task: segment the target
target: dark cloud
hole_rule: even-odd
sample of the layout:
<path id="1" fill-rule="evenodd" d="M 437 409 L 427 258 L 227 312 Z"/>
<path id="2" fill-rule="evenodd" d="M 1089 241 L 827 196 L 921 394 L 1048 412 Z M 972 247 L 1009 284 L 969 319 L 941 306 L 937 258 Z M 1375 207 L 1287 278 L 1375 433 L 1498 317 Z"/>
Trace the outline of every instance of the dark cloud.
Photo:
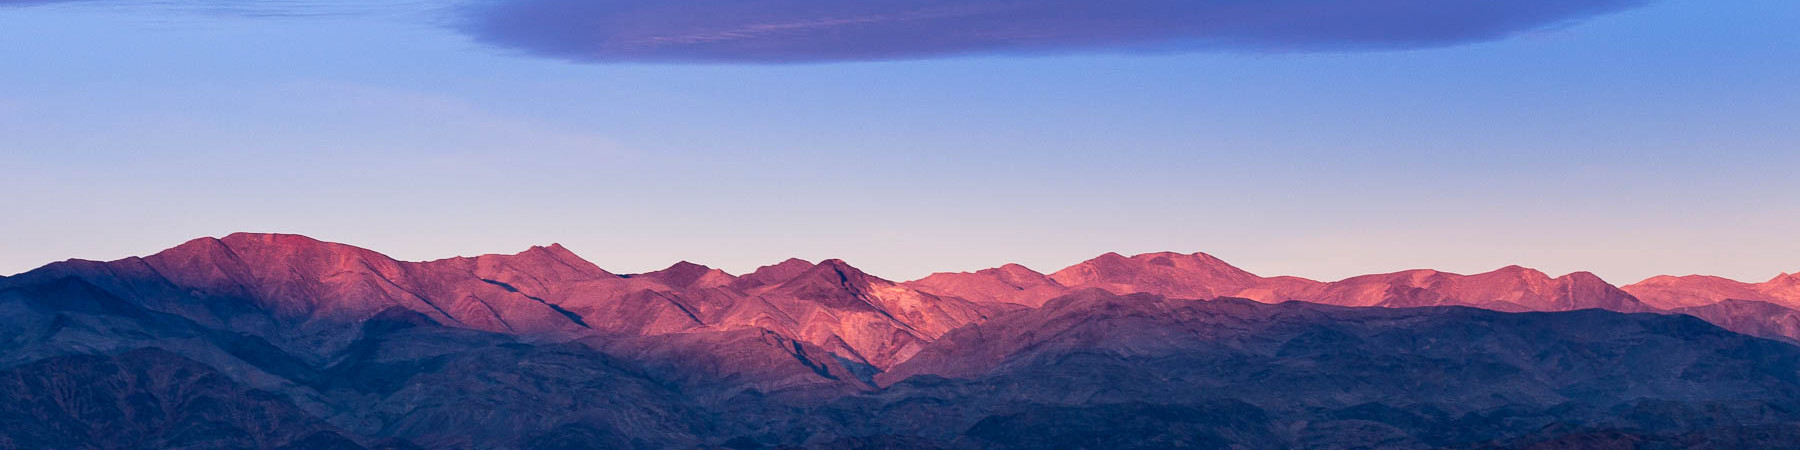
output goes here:
<path id="1" fill-rule="evenodd" d="M 470 6 L 461 27 L 481 40 L 542 55 L 585 61 L 790 62 L 902 59 L 981 53 L 1033 53 L 1087 51 L 1176 50 L 1323 51 L 1430 47 L 1494 39 L 1643 5 L 1653 0 L 491 0 Z"/>

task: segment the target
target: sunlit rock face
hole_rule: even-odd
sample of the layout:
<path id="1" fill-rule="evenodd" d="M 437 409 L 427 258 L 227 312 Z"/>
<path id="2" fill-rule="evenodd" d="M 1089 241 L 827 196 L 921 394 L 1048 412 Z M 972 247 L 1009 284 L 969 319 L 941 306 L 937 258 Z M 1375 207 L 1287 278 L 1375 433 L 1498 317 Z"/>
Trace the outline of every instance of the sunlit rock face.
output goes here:
<path id="1" fill-rule="evenodd" d="M 1 448 L 83 447 L 330 448 L 807 448 L 1219 448 L 1517 446 L 1580 442 L 1774 442 L 1800 417 L 1800 313 L 1788 306 L 1796 276 L 1749 284 L 1708 277 L 1660 277 L 1620 289 L 1584 271 L 1557 277 L 1515 266 L 1470 276 L 1422 269 L 1327 282 L 1255 275 L 1203 253 L 1108 254 L 1047 274 L 1014 264 L 899 283 L 868 274 L 841 260 L 786 260 L 740 276 L 686 261 L 641 275 L 611 273 L 556 244 L 514 253 L 407 263 L 361 248 L 292 235 L 238 234 L 195 240 L 153 255 L 108 262 L 68 261 L 0 280 Z"/>

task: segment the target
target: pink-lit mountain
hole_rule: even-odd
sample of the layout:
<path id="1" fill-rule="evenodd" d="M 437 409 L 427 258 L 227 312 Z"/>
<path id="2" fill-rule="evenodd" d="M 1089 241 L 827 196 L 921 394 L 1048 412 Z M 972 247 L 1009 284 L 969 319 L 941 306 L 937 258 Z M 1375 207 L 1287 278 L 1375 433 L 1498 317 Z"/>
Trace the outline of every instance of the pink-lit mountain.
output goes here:
<path id="1" fill-rule="evenodd" d="M 1762 283 L 1748 283 L 1715 276 L 1694 275 L 1682 276 L 1657 276 L 1621 288 L 1647 303 L 1662 309 L 1670 309 L 1703 306 L 1727 300 L 1747 300 L 1771 302 L 1792 308 L 1800 306 L 1800 274 L 1785 273 Z"/>
<path id="2" fill-rule="evenodd" d="M 79 278 L 149 309 L 195 319 L 202 324 L 240 332 L 265 334 L 278 346 L 302 354 L 325 354 L 349 344 L 355 326 L 385 310 L 401 307 L 448 326 L 546 339 L 564 339 L 593 334 L 642 336 L 751 329 L 771 331 L 785 338 L 814 345 L 856 364 L 887 367 L 910 356 L 923 343 L 962 325 L 984 319 L 991 308 L 957 298 L 941 298 L 872 276 L 835 259 L 816 264 L 794 259 L 740 277 L 686 262 L 661 271 L 629 276 L 611 274 L 558 245 L 535 247 L 514 255 L 488 255 L 423 262 L 401 262 L 365 249 L 314 240 L 303 236 L 241 233 L 218 239 L 200 238 L 148 257 L 107 262 L 75 261 L 59 263 L 10 279 L 16 283 L 67 277 Z"/>
<path id="3" fill-rule="evenodd" d="M 1431 270 L 1417 270 L 1355 277 L 1335 282 L 1321 282 L 1295 277 L 1260 277 L 1206 254 L 1155 253 L 1126 257 L 1110 253 L 1045 276 L 1016 265 L 970 273 L 940 273 L 908 284 L 936 294 L 1037 306 L 1047 299 L 1090 287 L 1118 294 L 1148 293 L 1170 297 L 1204 299 L 1223 297 L 1245 298 L 1268 303 L 1299 301 L 1348 306 L 1401 307 L 1459 305 L 1506 311 L 1560 311 L 1596 308 L 1627 312 L 1656 310 L 1588 272 L 1578 272 L 1555 278 L 1533 269 L 1511 266 L 1482 274 L 1462 275 Z"/>
<path id="4" fill-rule="evenodd" d="M 115 379 L 123 372 L 197 366 L 218 372 L 204 390 L 180 393 L 235 402 L 262 394 L 286 400 L 255 406 L 297 416 L 291 428 L 269 428 L 237 413 L 199 415 L 246 431 L 207 436 L 222 445 L 326 441 L 362 447 L 492 448 L 733 446 L 1002 447 L 1004 442 L 1157 447 L 1163 438 L 1269 447 L 1499 445 L 1531 441 L 1544 426 L 1630 426 L 1635 440 L 1679 439 L 1658 433 L 1719 433 L 1715 428 L 1800 420 L 1768 411 L 1757 421 L 1732 408 L 1800 406 L 1800 318 L 1800 277 L 1787 275 L 1756 285 L 1712 277 L 1657 277 L 1620 289 L 1585 271 L 1555 277 L 1517 265 L 1471 276 L 1423 269 L 1326 281 L 1255 275 L 1204 253 L 1107 254 L 1045 275 L 1018 264 L 894 283 L 839 261 L 786 260 L 740 276 L 686 261 L 641 275 L 609 272 L 557 244 L 514 253 L 407 263 L 369 250 L 292 235 L 242 233 L 195 240 L 150 256 L 106 262 L 70 260 L 0 280 L 0 367 L 20 380 Z M 1126 441 L 1013 434 L 1041 425 L 1117 435 L 1120 415 L 1153 415 L 1159 431 Z M 29 422 L 0 432 L 83 442 L 105 437 Z M 26 406 L 47 400 L 29 390 L 0 392 Z M 1714 422 L 1671 425 L 1646 419 L 1708 416 Z M 1241 411 L 1244 417 L 1207 419 L 1206 408 Z M 1282 389 L 1322 396 L 1306 400 L 1284 397 Z M 56 424 L 89 421 L 76 410 Z M 141 422 L 132 429 L 161 430 L 162 422 Z M 1636 417 L 1609 411 L 1648 407 Z M 0 449 L 28 446 L 2 437 Z M 141 439 L 177 439 L 158 431 Z"/>

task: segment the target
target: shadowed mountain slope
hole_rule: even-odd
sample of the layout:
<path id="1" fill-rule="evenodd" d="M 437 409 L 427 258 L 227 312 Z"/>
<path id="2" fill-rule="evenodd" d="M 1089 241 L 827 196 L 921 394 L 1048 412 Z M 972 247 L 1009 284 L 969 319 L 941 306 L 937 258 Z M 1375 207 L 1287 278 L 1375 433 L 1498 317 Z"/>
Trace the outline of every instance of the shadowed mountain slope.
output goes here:
<path id="1" fill-rule="evenodd" d="M 53 357 L 0 372 L 0 449 L 84 448 L 268 448 L 291 449 L 360 449 L 364 447 L 324 421 L 308 415 L 279 395 L 244 387 L 206 365 L 159 349 L 138 349 L 115 356 L 76 355 Z"/>
<path id="2" fill-rule="evenodd" d="M 951 442 L 1002 445 L 1013 441 L 1073 445 L 1144 428 L 1193 427 L 1182 436 L 1139 434 L 1143 439 L 1107 445 L 1157 447 L 1162 438 L 1259 448 L 1366 446 L 1416 448 L 1483 442 L 1498 436 L 1522 436 L 1554 425 L 1569 427 L 1606 426 L 1663 432 L 1723 425 L 1772 424 L 1792 419 L 1800 390 L 1800 349 L 1785 344 L 1738 335 L 1690 317 L 1587 311 L 1513 314 L 1466 308 L 1347 308 L 1297 303 L 1271 305 L 1242 300 L 1193 301 L 1087 291 L 1054 300 L 1041 309 L 1012 313 L 950 333 L 907 362 L 876 378 L 889 388 L 880 395 L 888 405 L 861 410 L 894 412 L 898 405 L 925 401 L 962 406 L 958 423 L 924 425 L 914 432 Z M 1239 410 L 1228 418 L 1208 418 L 1200 410 Z M 983 405 L 999 415 L 966 412 Z M 1189 410 L 1144 405 L 1188 405 Z"/>

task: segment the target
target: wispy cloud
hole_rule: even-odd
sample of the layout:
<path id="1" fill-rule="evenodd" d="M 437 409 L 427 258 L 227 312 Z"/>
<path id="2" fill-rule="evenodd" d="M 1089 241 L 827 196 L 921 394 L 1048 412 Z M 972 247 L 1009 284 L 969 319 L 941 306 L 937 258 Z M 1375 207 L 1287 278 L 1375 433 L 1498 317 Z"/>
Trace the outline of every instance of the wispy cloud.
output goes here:
<path id="1" fill-rule="evenodd" d="M 723 62 L 769 63 L 926 58 L 961 54 L 1155 50 L 1300 51 L 1338 51 L 1432 47 L 1497 39 L 1643 5 L 1653 0 L 811 0 L 490 0 L 470 5 L 460 26 L 478 39 L 535 54 L 580 61 Z"/>

